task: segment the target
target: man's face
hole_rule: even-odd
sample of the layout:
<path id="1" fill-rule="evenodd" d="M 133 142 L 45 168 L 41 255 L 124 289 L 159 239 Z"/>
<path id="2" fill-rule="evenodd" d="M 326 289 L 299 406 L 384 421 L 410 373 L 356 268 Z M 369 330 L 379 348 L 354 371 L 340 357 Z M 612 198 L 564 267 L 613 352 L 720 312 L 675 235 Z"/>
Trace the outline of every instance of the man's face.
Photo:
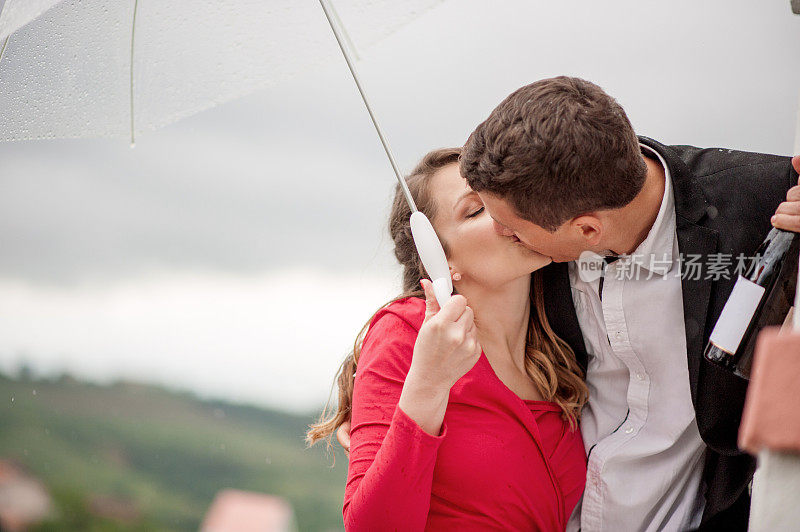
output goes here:
<path id="1" fill-rule="evenodd" d="M 506 200 L 488 192 L 480 192 L 480 196 L 486 209 L 492 218 L 495 231 L 504 236 L 516 236 L 524 246 L 543 255 L 549 256 L 556 262 L 565 262 L 576 260 L 582 252 L 588 249 L 586 241 L 580 237 L 580 231 L 576 231 L 571 222 L 567 222 L 552 232 L 518 216 L 513 208 Z"/>

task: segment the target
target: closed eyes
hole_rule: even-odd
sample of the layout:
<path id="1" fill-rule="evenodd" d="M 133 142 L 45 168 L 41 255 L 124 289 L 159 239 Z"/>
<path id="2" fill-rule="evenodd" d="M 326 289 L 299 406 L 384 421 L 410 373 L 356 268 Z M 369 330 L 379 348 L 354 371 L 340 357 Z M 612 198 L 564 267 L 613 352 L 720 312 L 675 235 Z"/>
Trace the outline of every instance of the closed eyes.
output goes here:
<path id="1" fill-rule="evenodd" d="M 484 211 L 484 207 L 481 207 L 471 214 L 467 215 L 467 218 L 473 218 L 480 214 L 480 213 Z"/>

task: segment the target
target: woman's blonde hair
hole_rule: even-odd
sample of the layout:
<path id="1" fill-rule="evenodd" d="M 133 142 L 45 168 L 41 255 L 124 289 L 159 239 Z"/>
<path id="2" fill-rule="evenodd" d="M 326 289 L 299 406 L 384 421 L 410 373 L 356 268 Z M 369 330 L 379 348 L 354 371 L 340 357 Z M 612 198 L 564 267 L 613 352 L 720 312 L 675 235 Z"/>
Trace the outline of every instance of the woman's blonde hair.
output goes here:
<path id="1" fill-rule="evenodd" d="M 545 399 L 557 403 L 571 426 L 575 428 L 588 393 L 582 372 L 570 347 L 554 333 L 547 320 L 543 303 L 542 278 L 538 271 L 533 273 L 531 287 L 531 311 L 526 343 L 525 370 Z M 394 243 L 394 254 L 403 267 L 402 294 L 381 306 L 365 324 L 357 336 L 352 350 L 342 363 L 335 381 L 338 388 L 338 401 L 335 408 L 329 402 L 317 422 L 311 425 L 306 437 L 309 446 L 324 438 L 331 447 L 331 438 L 339 427 L 350 419 L 355 374 L 365 334 L 375 314 L 395 301 L 409 297 L 426 298 L 419 282 L 427 276 L 415 246 L 410 226 L 411 211 L 398 184 L 397 184 L 389 221 L 389 231 Z M 445 148 L 429 152 L 405 180 L 419 210 L 433 222 L 436 215 L 436 206 L 430 191 L 431 176 L 443 168 L 459 162 L 461 148 Z M 447 254 L 447 244 L 443 242 L 443 246 Z"/>

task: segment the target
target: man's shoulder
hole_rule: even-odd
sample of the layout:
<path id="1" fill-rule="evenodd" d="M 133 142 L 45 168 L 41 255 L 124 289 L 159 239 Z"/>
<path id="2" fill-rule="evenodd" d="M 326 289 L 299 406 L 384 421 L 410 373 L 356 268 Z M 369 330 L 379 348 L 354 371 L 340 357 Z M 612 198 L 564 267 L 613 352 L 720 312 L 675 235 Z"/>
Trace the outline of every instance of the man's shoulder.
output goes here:
<path id="1" fill-rule="evenodd" d="M 776 171 L 776 169 L 788 171 L 790 167 L 790 158 L 786 156 L 738 150 L 721 147 L 710 147 L 704 148 L 686 144 L 666 145 L 648 137 L 640 136 L 639 141 L 657 151 L 668 160 L 677 158 L 690 170 L 692 175 L 697 178 L 709 178 L 722 173 L 729 173 L 746 175 L 750 172 Z"/>
<path id="2" fill-rule="evenodd" d="M 693 175 L 698 178 L 706 178 L 727 172 L 732 174 L 751 175 L 766 171 L 771 171 L 788 169 L 789 157 L 772 154 L 752 152 L 717 147 L 709 148 L 700 148 L 689 145 L 675 145 L 670 146 L 691 170 Z"/>
<path id="3" fill-rule="evenodd" d="M 689 145 L 665 145 L 646 137 L 640 137 L 640 142 L 657 151 L 666 161 L 674 183 L 683 183 L 682 191 L 696 191 L 701 194 L 707 207 L 715 216 L 719 215 L 719 222 L 742 219 L 767 223 L 770 216 L 785 197 L 788 189 L 797 183 L 797 176 L 792 167 L 790 157 L 722 148 L 701 148 Z M 682 199 L 693 198 L 692 194 L 683 194 Z"/>

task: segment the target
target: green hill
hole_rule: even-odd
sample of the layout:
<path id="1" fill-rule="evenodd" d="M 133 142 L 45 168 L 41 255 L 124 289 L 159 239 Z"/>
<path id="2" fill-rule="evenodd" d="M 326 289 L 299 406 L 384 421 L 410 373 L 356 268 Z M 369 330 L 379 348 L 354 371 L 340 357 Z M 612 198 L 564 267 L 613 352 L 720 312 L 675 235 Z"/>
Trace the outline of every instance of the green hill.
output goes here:
<path id="1" fill-rule="evenodd" d="M 251 490 L 286 497 L 293 505 L 300 530 L 342 529 L 341 506 L 347 463 L 343 455 L 337 456 L 335 467 L 331 467 L 333 460 L 320 448 L 306 449 L 303 442 L 304 429 L 314 416 L 299 416 L 251 407 L 201 400 L 190 394 L 167 391 L 156 386 L 122 383 L 105 386 L 84 383 L 67 376 L 54 380 L 13 379 L 0 375 L 0 457 L 19 461 L 46 484 L 59 510 L 53 521 L 40 526 L 38 530 L 196 530 L 216 492 L 224 488 Z M 110 497 L 135 509 L 136 519 L 123 522 L 97 516 L 88 508 L 92 497 Z"/>

